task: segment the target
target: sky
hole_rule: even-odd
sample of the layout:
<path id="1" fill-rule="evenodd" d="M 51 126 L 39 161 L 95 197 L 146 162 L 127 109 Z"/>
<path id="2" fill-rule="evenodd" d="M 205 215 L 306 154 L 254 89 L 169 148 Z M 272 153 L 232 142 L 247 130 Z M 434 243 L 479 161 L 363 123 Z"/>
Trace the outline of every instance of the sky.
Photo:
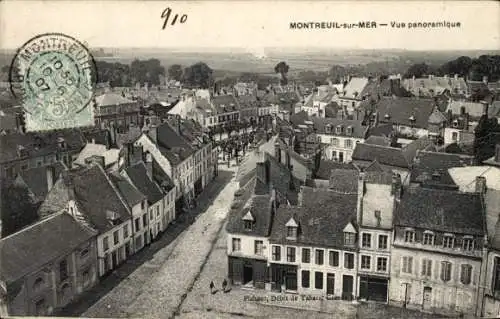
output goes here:
<path id="1" fill-rule="evenodd" d="M 87 43 L 91 47 L 142 48 L 198 48 L 203 47 L 218 48 L 237 47 L 253 53 L 257 56 L 265 54 L 263 47 L 306 47 L 352 49 L 401 49 L 425 51 L 430 50 L 491 50 L 500 49 L 500 1 L 384 1 L 376 2 L 352 1 L 348 2 L 338 1 L 186 1 L 55 1 L 51 0 L 39 1 L 7 0 L 0 2 L 0 49 L 16 49 L 33 37 L 42 33 L 55 32 L 64 33 Z M 372 21 L 389 24 L 386 28 L 379 27 L 372 29 L 332 29 L 298 30 L 290 29 L 290 22 L 310 22 L 321 22 L 356 23 L 360 21 Z M 390 27 L 391 22 L 431 22 L 437 21 L 460 22 L 461 28 L 414 29 Z M 162 30 L 163 21 L 161 14 L 168 6 L 172 9 L 170 21 L 179 13 L 177 23 Z M 184 23 L 178 22 L 183 13 L 188 17 Z"/>

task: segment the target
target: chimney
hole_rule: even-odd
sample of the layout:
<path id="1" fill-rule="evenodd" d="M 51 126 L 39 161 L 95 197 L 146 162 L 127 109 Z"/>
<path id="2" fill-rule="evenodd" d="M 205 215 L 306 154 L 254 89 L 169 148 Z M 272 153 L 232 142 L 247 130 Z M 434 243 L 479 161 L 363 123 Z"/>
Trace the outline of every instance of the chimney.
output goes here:
<path id="1" fill-rule="evenodd" d="M 468 130 L 469 126 L 470 116 L 468 112 L 465 114 L 464 125 L 464 129 L 467 130 Z"/>
<path id="2" fill-rule="evenodd" d="M 55 171 L 53 166 L 47 166 L 46 172 L 47 184 L 47 189 L 50 191 L 53 186 L 55 178 Z"/>
<path id="3" fill-rule="evenodd" d="M 447 117 L 448 125 L 452 125 L 451 124 L 453 120 L 453 116 L 452 111 L 451 109 L 448 109 L 447 113 Z"/>
<path id="4" fill-rule="evenodd" d="M 281 157 L 281 151 L 279 142 L 277 141 L 274 146 L 275 148 L 275 156 L 280 164 L 281 162 L 282 164 Z"/>
<path id="5" fill-rule="evenodd" d="M 157 135 L 158 127 L 154 126 L 151 126 L 149 130 L 148 135 L 155 144 L 157 144 Z"/>
<path id="6" fill-rule="evenodd" d="M 483 83 L 486 85 L 488 85 L 488 76 L 483 76 Z"/>
<path id="7" fill-rule="evenodd" d="M 152 176 L 153 170 L 153 166 L 152 168 L 153 163 L 153 159 L 151 154 L 148 151 L 146 154 L 146 159 L 145 164 L 146 168 L 146 172 L 148 176 L 152 181 L 153 178 L 153 174 Z"/>
<path id="8" fill-rule="evenodd" d="M 176 126 L 177 124 L 176 130 L 177 128 L 177 133 L 180 135 L 182 135 L 181 124 L 181 119 L 180 115 L 177 115 L 176 117 L 177 121 Z"/>
<path id="9" fill-rule="evenodd" d="M 358 225 L 361 225 L 362 221 L 363 207 L 363 200 L 365 191 L 365 187 L 364 172 L 360 172 L 358 178 L 358 183 L 357 204 L 357 221 Z"/>
<path id="10" fill-rule="evenodd" d="M 358 122 L 360 119 L 360 111 L 361 110 L 357 109 L 355 111 L 355 118 Z"/>
<path id="11" fill-rule="evenodd" d="M 402 188 L 401 181 L 401 177 L 399 174 L 395 174 L 392 176 L 391 191 L 391 195 L 393 195 L 396 199 L 400 199 L 401 197 L 401 186 Z"/>
<path id="12" fill-rule="evenodd" d="M 483 106 L 483 115 L 488 115 L 488 112 L 489 106 L 488 102 L 484 101 L 481 101 L 481 103 Z"/>
<path id="13" fill-rule="evenodd" d="M 105 157 L 103 156 L 93 155 L 85 159 L 85 164 L 89 165 L 96 164 L 100 165 L 101 167 L 105 169 Z"/>
<path id="14" fill-rule="evenodd" d="M 286 152 L 286 157 L 285 155 L 286 161 L 285 163 L 288 170 L 291 170 L 292 166 L 291 168 L 291 161 L 290 152 L 288 149 Z"/>
<path id="15" fill-rule="evenodd" d="M 381 214 L 380 210 L 375 210 L 374 212 L 375 218 L 377 222 L 377 227 L 380 227 L 381 225 Z"/>
<path id="16" fill-rule="evenodd" d="M 482 176 L 477 176 L 475 180 L 475 191 L 482 194 L 486 193 L 487 187 L 486 181 L 486 177 Z"/>

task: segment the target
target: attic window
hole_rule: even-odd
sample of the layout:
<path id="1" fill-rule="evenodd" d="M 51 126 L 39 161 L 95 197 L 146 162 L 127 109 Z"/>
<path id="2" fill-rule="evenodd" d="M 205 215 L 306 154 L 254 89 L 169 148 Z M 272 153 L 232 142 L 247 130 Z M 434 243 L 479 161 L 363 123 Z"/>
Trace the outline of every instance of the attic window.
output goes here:
<path id="1" fill-rule="evenodd" d="M 119 214 L 113 211 L 109 210 L 107 210 L 106 213 L 107 220 L 111 222 L 113 224 L 111 225 L 116 225 L 120 223 L 120 218 Z"/>
<path id="2" fill-rule="evenodd" d="M 432 175 L 432 180 L 435 181 L 439 181 L 441 177 L 441 174 L 440 173 L 436 171 L 436 173 L 435 171 Z"/>
<path id="3" fill-rule="evenodd" d="M 458 121 L 456 118 L 453 122 L 453 126 L 456 127 L 458 126 Z"/>
<path id="4" fill-rule="evenodd" d="M 389 114 L 385 114 L 384 118 L 386 119 L 390 119 L 391 116 Z"/>
<path id="5" fill-rule="evenodd" d="M 341 134 L 342 132 L 342 126 L 340 125 L 339 124 L 336 128 L 336 132 L 337 134 Z"/>
<path id="6" fill-rule="evenodd" d="M 243 218 L 244 224 L 244 226 L 245 230 L 249 230 L 249 231 L 253 229 L 253 225 L 255 221 L 254 217 L 253 216 L 250 211 L 248 211 Z"/>
<path id="7" fill-rule="evenodd" d="M 287 239 L 295 239 L 297 238 L 298 230 L 298 224 L 293 217 L 286 223 L 287 233 Z"/>
<path id="8" fill-rule="evenodd" d="M 347 129 L 346 133 L 349 135 L 352 135 L 353 131 L 353 127 L 352 126 L 348 126 Z"/>
<path id="9" fill-rule="evenodd" d="M 410 121 L 413 122 L 416 120 L 414 116 L 415 115 L 411 115 L 409 118 Z"/>

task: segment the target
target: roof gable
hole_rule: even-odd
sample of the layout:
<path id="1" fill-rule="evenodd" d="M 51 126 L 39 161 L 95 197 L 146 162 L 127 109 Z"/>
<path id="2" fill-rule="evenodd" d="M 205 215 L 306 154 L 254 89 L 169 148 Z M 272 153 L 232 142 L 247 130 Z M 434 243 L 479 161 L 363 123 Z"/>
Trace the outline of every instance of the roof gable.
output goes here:
<path id="1" fill-rule="evenodd" d="M 356 229 L 350 221 L 345 227 L 344 226 L 343 232 L 350 233 L 357 233 L 357 230 Z"/>

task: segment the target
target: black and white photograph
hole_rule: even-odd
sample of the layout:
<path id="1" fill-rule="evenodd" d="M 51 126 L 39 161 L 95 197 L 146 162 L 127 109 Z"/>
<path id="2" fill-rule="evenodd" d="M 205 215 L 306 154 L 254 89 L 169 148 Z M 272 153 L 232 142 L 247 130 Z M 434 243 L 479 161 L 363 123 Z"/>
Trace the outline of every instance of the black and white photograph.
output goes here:
<path id="1" fill-rule="evenodd" d="M 35 317 L 224 319 L 229 318 L 366 318 L 375 319 L 500 318 L 500 1 L 155 1 L 106 1 L 4 0 L 0 2 L 0 318 Z"/>

